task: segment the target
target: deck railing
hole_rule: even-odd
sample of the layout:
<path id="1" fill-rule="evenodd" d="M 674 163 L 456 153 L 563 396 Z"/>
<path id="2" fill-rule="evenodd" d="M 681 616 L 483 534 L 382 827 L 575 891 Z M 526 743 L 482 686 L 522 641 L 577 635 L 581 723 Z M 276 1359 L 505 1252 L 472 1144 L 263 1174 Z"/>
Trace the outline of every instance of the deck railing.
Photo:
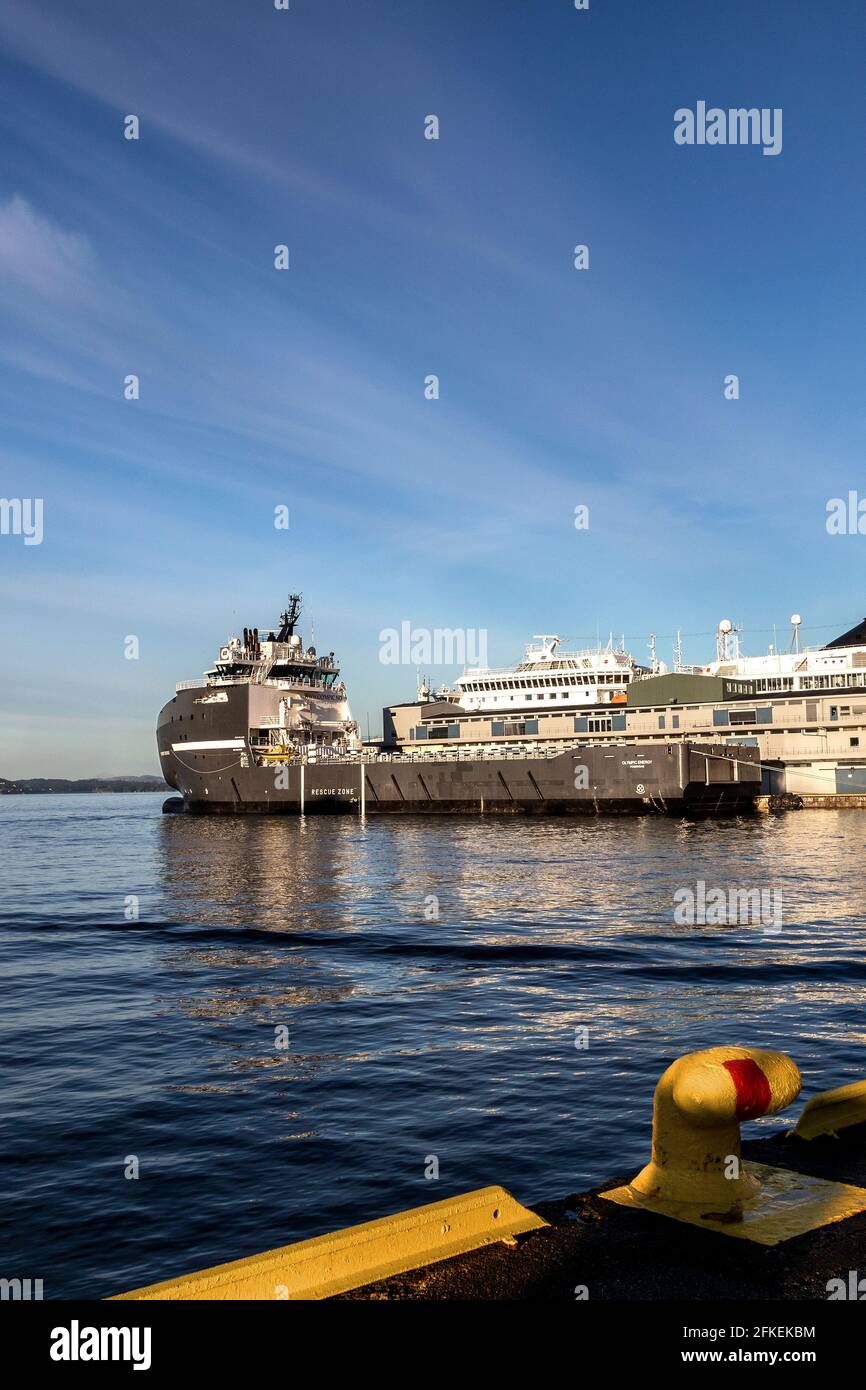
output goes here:
<path id="1" fill-rule="evenodd" d="M 218 689 L 224 686 L 257 684 L 279 689 L 288 689 L 308 691 L 319 697 L 324 696 L 340 701 L 347 698 L 346 688 L 341 684 L 335 687 L 327 687 L 307 682 L 292 682 L 282 678 L 269 678 L 260 682 L 253 682 L 247 677 L 223 677 L 216 680 L 209 680 L 206 676 L 195 679 L 176 682 L 176 693 L 191 689 Z"/>
<path id="2" fill-rule="evenodd" d="M 414 763 L 468 762 L 551 758 L 587 745 L 574 739 L 553 742 L 529 745 L 525 747 L 496 745 L 491 747 L 457 748 L 421 752 L 411 751 L 378 752 L 367 749 L 353 752 L 343 752 L 321 748 L 301 751 L 296 760 L 308 764 L 326 764 L 331 762 L 376 764 L 387 763 L 403 764 Z"/>

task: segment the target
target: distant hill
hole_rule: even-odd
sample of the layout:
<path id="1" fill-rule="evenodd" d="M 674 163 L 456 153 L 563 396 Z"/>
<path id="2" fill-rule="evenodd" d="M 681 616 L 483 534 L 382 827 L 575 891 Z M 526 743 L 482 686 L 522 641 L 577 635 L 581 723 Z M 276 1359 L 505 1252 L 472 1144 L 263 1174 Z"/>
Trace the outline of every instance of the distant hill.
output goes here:
<path id="1" fill-rule="evenodd" d="M 107 778 L 70 779 L 57 778 L 47 779 L 39 778 L 10 780 L 0 777 L 0 795 L 7 794 L 114 792 L 158 792 L 170 790 L 162 778 L 151 776 L 131 776 Z"/>

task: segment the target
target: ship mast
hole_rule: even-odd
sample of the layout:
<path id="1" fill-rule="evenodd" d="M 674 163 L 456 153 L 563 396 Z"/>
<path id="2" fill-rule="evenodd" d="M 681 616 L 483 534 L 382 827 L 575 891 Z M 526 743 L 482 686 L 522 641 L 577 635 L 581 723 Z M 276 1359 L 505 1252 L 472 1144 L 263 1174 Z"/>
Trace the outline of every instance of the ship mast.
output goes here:
<path id="1" fill-rule="evenodd" d="M 279 643 L 286 643 L 294 633 L 295 626 L 301 613 L 302 601 L 302 594 L 289 594 L 288 599 L 288 606 L 280 616 L 281 624 L 277 638 Z"/>

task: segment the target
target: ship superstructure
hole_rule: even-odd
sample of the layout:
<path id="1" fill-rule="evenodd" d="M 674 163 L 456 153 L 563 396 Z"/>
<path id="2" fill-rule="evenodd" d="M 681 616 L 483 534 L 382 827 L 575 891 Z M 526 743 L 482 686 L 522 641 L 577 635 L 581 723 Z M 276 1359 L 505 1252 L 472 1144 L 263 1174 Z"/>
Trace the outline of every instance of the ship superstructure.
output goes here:
<path id="1" fill-rule="evenodd" d="M 801 649 L 799 633 L 802 619 L 798 613 L 791 617 L 792 630 L 789 651 L 780 651 L 773 645 L 767 654 L 752 656 L 741 654 L 739 630 L 727 619 L 720 621 L 716 634 L 717 651 L 715 659 L 697 670 L 710 675 L 751 680 L 757 694 L 799 691 L 829 691 L 862 686 L 866 677 L 866 620 L 824 647 Z"/>
<path id="2" fill-rule="evenodd" d="M 514 667 L 498 669 L 469 668 L 454 683 L 453 692 L 438 692 L 466 711 L 512 711 L 543 708 L 565 709 L 624 702 L 628 684 L 640 672 L 649 672 L 621 647 L 614 650 L 612 637 L 604 649 L 561 650 L 561 638 L 556 635 L 539 635 L 526 647 L 522 660 Z"/>
<path id="3" fill-rule="evenodd" d="M 221 646 L 215 663 L 200 679 L 178 682 L 175 699 L 166 709 L 173 736 L 170 749 L 160 749 L 164 760 L 169 753 L 201 763 L 209 752 L 239 751 L 272 761 L 286 760 L 312 750 L 337 755 L 358 748 L 359 736 L 334 651 L 320 656 L 313 645 L 305 646 L 297 628 L 302 602 L 300 594 L 292 594 L 275 630 L 246 625 L 241 636 L 233 635 Z"/>

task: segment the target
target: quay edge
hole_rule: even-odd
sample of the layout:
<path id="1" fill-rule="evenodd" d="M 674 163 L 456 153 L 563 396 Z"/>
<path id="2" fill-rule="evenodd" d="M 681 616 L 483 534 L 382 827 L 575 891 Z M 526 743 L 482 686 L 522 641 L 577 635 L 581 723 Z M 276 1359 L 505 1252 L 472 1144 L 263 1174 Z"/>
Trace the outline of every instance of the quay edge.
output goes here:
<path id="1" fill-rule="evenodd" d="M 315 1300 L 337 1297 L 366 1300 L 513 1300 L 672 1301 L 860 1298 L 857 1272 L 866 1250 L 866 1080 L 812 1097 L 795 1127 L 741 1144 L 739 1122 L 786 1108 L 800 1091 L 800 1069 L 784 1053 L 726 1045 L 687 1055 L 667 1067 L 655 1090 L 652 1163 L 638 1175 L 622 1174 L 593 1189 L 525 1208 L 502 1187 L 490 1187 L 113 1296 L 118 1301 Z M 738 1157 L 739 1182 L 725 1184 L 731 1150 Z"/>

